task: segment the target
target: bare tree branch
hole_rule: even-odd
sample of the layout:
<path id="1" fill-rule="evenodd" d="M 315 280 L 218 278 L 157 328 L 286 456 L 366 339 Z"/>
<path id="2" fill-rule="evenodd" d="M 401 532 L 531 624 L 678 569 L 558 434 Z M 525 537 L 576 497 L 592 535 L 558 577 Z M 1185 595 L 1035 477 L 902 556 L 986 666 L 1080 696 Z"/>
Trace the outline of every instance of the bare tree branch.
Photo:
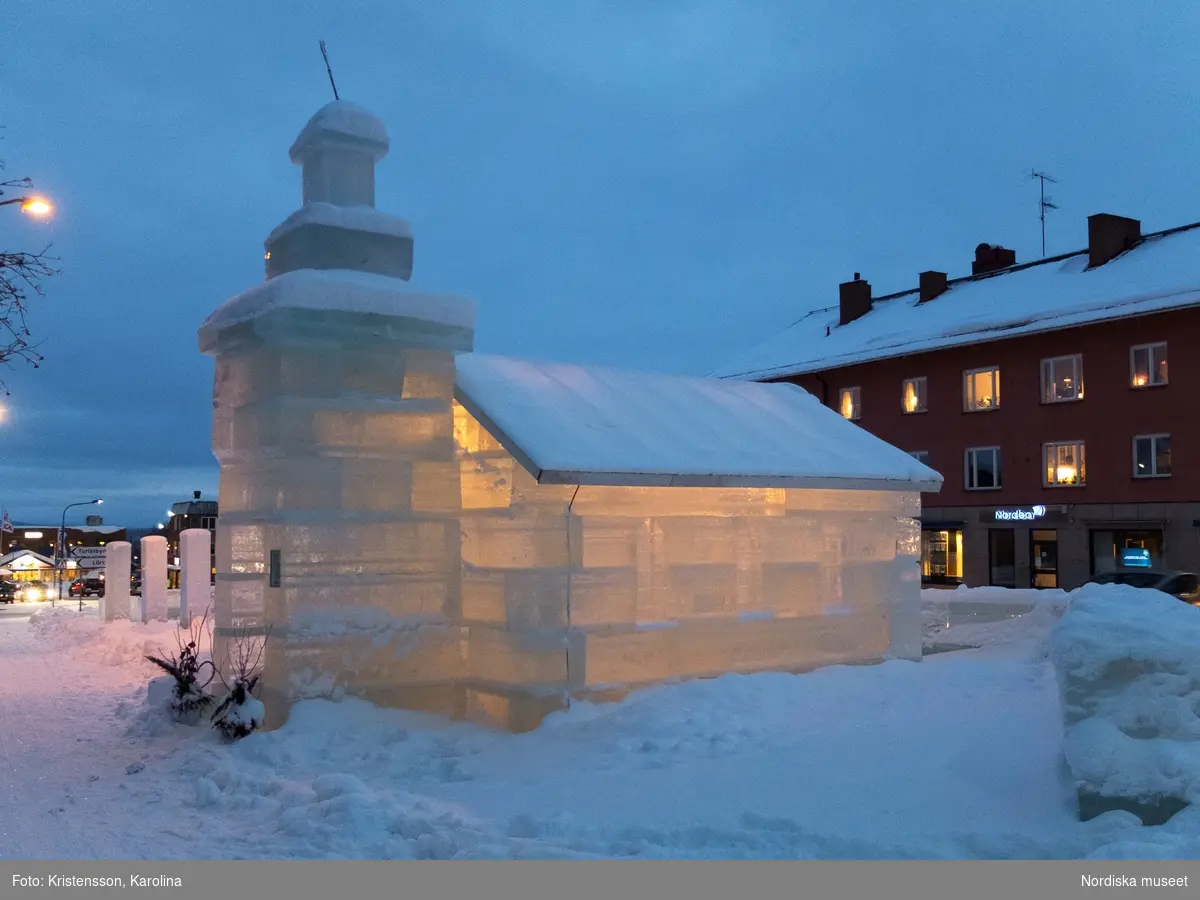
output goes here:
<path id="1" fill-rule="evenodd" d="M 59 272 L 52 264 L 59 260 L 49 255 L 47 247 L 39 253 L 0 251 L 0 363 L 10 368 L 17 359 L 37 367 L 44 358 L 38 353 L 26 320 L 31 297 L 45 297 L 41 282 Z M 0 181 L 0 196 L 4 195 L 6 189 L 27 189 L 33 186 L 30 178 Z M 0 378 L 0 389 L 6 396 L 9 392 L 4 381 Z M 4 162 L 0 159 L 0 170 L 4 169 Z"/>

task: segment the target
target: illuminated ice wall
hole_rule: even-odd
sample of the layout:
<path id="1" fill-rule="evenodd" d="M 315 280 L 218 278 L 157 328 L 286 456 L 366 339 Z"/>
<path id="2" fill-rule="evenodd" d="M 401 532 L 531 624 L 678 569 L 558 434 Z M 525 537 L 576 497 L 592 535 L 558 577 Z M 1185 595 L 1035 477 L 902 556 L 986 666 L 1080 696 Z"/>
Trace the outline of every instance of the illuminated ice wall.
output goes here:
<path id="1" fill-rule="evenodd" d="M 669 678 L 920 656 L 918 491 L 941 479 L 907 455 L 871 437 L 796 388 L 572 369 L 538 369 L 473 355 L 474 304 L 462 298 L 412 288 L 413 240 L 407 222 L 374 209 L 374 165 L 389 149 L 385 126 L 367 112 L 339 100 L 315 114 L 290 151 L 303 170 L 304 205 L 267 237 L 266 281 L 221 306 L 200 328 L 200 349 L 215 358 L 213 448 L 220 465 L 214 653 L 219 663 L 267 638 L 261 695 L 274 728 L 297 699 L 357 695 L 379 703 L 484 718 L 519 730 L 575 696 L 598 696 Z M 502 434 L 468 410 L 467 387 L 476 401 L 533 429 L 528 435 Z M 551 457 L 579 457 L 572 471 L 552 471 L 529 456 L 531 442 Z"/>

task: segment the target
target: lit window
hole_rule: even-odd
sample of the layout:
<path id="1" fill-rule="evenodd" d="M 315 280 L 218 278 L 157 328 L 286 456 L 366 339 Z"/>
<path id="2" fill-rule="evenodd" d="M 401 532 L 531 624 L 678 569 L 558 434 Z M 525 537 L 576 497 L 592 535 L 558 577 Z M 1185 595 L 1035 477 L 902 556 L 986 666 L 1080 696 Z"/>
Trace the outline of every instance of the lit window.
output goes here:
<path id="1" fill-rule="evenodd" d="M 926 387 L 927 381 L 926 377 L 909 378 L 903 382 L 902 395 L 902 408 L 904 413 L 908 414 L 919 413 L 927 411 L 927 391 Z"/>
<path id="2" fill-rule="evenodd" d="M 1044 444 L 1045 486 L 1083 486 L 1086 482 L 1085 451 L 1084 442 L 1066 442 Z"/>
<path id="3" fill-rule="evenodd" d="M 1052 403 L 1082 400 L 1084 395 L 1084 389 L 1082 369 L 1082 355 L 1072 355 L 1042 360 L 1042 403 Z"/>
<path id="4" fill-rule="evenodd" d="M 1167 477 L 1171 475 L 1171 437 L 1166 434 L 1137 436 L 1133 440 L 1134 464 L 1134 477 L 1142 478 L 1159 477 Z"/>
<path id="5" fill-rule="evenodd" d="M 998 367 L 993 366 L 964 372 L 964 411 L 988 410 L 998 408 L 1000 404 L 1000 372 Z"/>
<path id="6" fill-rule="evenodd" d="M 1167 342 L 1153 343 L 1131 347 L 1131 383 L 1133 387 L 1143 387 L 1164 385 L 1168 384 L 1167 351 Z"/>
<path id="7" fill-rule="evenodd" d="M 858 420 L 861 416 L 861 387 L 841 388 L 840 395 L 840 411 L 843 416 L 850 420 Z"/>
<path id="8" fill-rule="evenodd" d="M 1000 447 L 983 447 L 981 448 L 971 448 L 966 451 L 965 468 L 965 484 L 967 490 L 980 490 L 997 489 L 1002 486 L 1000 451 Z"/>
<path id="9" fill-rule="evenodd" d="M 909 455 L 923 464 L 929 465 L 930 455 L 929 451 L 909 451 Z"/>

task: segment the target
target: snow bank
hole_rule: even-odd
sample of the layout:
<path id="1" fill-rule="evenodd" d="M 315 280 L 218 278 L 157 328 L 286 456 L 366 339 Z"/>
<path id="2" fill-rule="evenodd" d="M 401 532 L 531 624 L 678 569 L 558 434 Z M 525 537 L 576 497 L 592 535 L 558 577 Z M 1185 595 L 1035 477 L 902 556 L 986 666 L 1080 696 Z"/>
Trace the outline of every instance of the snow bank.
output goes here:
<path id="1" fill-rule="evenodd" d="M 992 587 L 970 588 L 962 586 L 955 590 L 927 589 L 922 590 L 922 612 L 924 644 L 927 653 L 965 648 L 1007 652 L 1021 646 L 1036 654 L 1044 654 L 1046 637 L 1068 607 L 1071 595 L 1059 590 L 1027 590 Z"/>
<path id="2" fill-rule="evenodd" d="M 80 611 L 64 606 L 42 610 L 30 616 L 29 625 L 38 640 L 49 649 L 60 650 L 73 658 L 106 666 L 150 665 L 143 660 L 146 655 L 159 655 L 176 651 L 176 634 L 180 632 L 176 621 L 153 621 L 145 624 L 124 620 L 105 623 L 99 619 L 95 609 Z M 202 637 L 202 652 L 208 652 L 208 634 Z"/>
<path id="3" fill-rule="evenodd" d="M 1052 657 L 1060 684 L 1065 728 L 1064 752 L 1081 796 L 1114 798 L 1139 804 L 1156 804 L 1169 800 L 1192 803 L 1200 802 L 1200 610 L 1163 593 L 1124 586 L 1088 586 L 1074 593 L 1071 606 L 1051 635 Z"/>

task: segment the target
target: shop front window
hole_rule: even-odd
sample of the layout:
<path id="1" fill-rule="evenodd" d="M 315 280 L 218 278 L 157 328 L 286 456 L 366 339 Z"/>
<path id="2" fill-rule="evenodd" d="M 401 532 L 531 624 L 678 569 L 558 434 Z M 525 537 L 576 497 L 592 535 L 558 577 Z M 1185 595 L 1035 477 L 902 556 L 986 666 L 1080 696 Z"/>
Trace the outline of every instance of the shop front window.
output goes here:
<path id="1" fill-rule="evenodd" d="M 1163 532 L 1159 529 L 1114 529 L 1110 530 L 1094 530 L 1091 534 L 1092 569 L 1094 576 L 1121 570 L 1144 569 L 1163 569 Z"/>
<path id="2" fill-rule="evenodd" d="M 940 529 L 931 528 L 922 530 L 922 550 L 921 561 L 923 581 L 931 583 L 960 583 L 963 578 L 963 534 L 961 529 L 955 528 Z"/>

